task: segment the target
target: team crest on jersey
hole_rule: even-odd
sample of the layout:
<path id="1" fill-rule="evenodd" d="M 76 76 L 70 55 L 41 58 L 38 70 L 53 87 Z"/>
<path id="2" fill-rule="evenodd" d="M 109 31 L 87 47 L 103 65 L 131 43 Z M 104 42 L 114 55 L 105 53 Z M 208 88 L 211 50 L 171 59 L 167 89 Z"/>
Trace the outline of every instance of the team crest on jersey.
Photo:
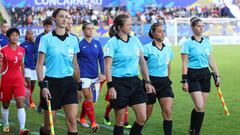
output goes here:
<path id="1" fill-rule="evenodd" d="M 97 46 L 98 45 L 94 44 L 94 47 L 97 48 Z"/>
<path id="2" fill-rule="evenodd" d="M 19 53 L 17 54 L 22 56 L 23 54 L 23 52 L 17 52 Z"/>

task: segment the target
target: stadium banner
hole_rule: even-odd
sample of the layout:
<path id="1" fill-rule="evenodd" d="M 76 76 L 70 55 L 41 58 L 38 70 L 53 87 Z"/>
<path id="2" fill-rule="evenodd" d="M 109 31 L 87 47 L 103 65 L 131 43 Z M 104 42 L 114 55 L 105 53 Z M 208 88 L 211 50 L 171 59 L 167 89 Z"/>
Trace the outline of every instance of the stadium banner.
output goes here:
<path id="1" fill-rule="evenodd" d="M 240 40 L 239 36 L 209 36 L 209 40 L 211 44 L 218 45 L 239 45 L 240 41 Z"/>
<path id="2" fill-rule="evenodd" d="M 177 0 L 0 0 L 3 4 L 4 6 L 9 8 L 14 7 L 24 7 L 28 6 L 35 7 L 80 7 L 86 7 L 93 8 L 97 6 L 104 7 L 110 7 L 110 8 L 119 6 L 123 6 L 129 11 L 132 16 L 135 16 L 138 11 L 143 12 L 144 12 L 145 7 L 166 7 L 164 8 L 179 7 L 195 6 L 204 5 L 208 5 L 214 1 L 212 0 L 205 0 L 207 1 L 199 0 L 183 0 L 185 1 Z"/>
<path id="3" fill-rule="evenodd" d="M 182 1 L 176 0 L 0 0 L 5 6 L 10 7 L 15 7 L 34 6 L 65 6 L 63 7 L 70 6 L 101 6 L 106 7 L 117 6 L 121 6 L 126 5 L 124 6 L 129 6 L 128 9 L 129 9 L 134 6 L 134 7 L 136 10 L 140 10 L 141 8 L 142 7 L 148 5 L 154 5 L 160 7 L 168 7 L 179 6 L 183 7 L 191 5 L 199 1 L 197 0 L 186 0 Z"/>
<path id="4" fill-rule="evenodd" d="M 43 27 L 39 27 L 37 26 L 35 27 L 16 27 L 19 29 L 20 33 L 20 37 L 24 37 L 25 34 L 26 36 L 26 32 L 29 28 L 30 29 L 32 30 L 35 37 L 40 34 L 44 31 Z"/>
<path id="5" fill-rule="evenodd" d="M 29 6 L 33 7 L 37 6 L 46 7 L 46 6 L 51 7 L 55 7 L 78 6 L 78 7 L 81 6 L 104 6 L 102 7 L 109 6 L 113 6 L 117 4 L 119 4 L 119 0 L 0 0 L 6 8 L 7 7 L 22 7 Z"/>

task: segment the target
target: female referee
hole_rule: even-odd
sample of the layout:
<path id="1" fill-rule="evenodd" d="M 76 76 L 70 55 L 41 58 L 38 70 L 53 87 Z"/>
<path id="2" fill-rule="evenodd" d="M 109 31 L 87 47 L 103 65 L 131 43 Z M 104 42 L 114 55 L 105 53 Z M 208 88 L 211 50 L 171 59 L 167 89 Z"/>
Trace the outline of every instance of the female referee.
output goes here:
<path id="1" fill-rule="evenodd" d="M 159 103 L 162 110 L 162 115 L 164 119 L 163 124 L 164 134 L 167 135 L 171 135 L 172 133 L 172 107 L 174 95 L 172 89 L 171 85 L 172 83 L 170 79 L 170 73 L 171 69 L 170 66 L 170 62 L 173 58 L 173 53 L 171 48 L 163 43 L 163 41 L 165 37 L 164 28 L 163 24 L 159 23 L 154 23 L 151 27 L 149 31 L 149 35 L 153 40 L 153 41 L 143 46 L 144 53 L 144 57 L 147 62 L 150 79 L 156 91 L 156 95 L 155 93 L 147 93 L 148 100 L 147 105 L 147 118 L 150 118 L 151 114 L 152 114 L 153 106 L 156 101 L 156 97 L 159 101 Z"/>
<path id="2" fill-rule="evenodd" d="M 115 112 L 116 122 L 113 132 L 114 135 L 123 135 L 123 130 L 125 111 L 125 107 L 132 106 L 136 116 L 136 120 L 133 125 L 130 131 L 130 135 L 140 135 L 143 127 L 146 120 L 146 104 L 147 98 L 145 93 L 143 89 L 142 82 L 138 77 L 138 70 L 139 64 L 143 74 L 142 75 L 146 81 L 145 85 L 148 92 L 150 93 L 155 92 L 154 88 L 151 84 L 148 73 L 146 62 L 144 59 L 142 45 L 138 38 L 130 36 L 131 28 L 131 20 L 128 15 L 120 14 L 114 20 L 112 28 L 117 33 L 106 43 L 104 55 L 105 59 L 105 70 L 107 83 L 110 99 L 110 103 Z"/>
<path id="3" fill-rule="evenodd" d="M 204 29 L 204 25 L 202 20 L 196 17 L 192 17 L 190 21 L 191 26 L 193 34 L 193 36 L 188 39 L 182 46 L 181 50 L 182 62 L 182 78 L 183 90 L 189 93 L 193 101 L 194 105 L 191 115 L 190 127 L 189 132 L 190 135 L 199 135 L 202 124 L 204 117 L 205 106 L 210 90 L 210 84 L 211 74 L 209 68 L 209 65 L 213 72 L 217 75 L 217 79 L 215 83 L 215 85 L 219 85 L 220 81 L 219 73 L 216 65 L 211 55 L 212 49 L 208 39 L 202 37 Z"/>
<path id="4" fill-rule="evenodd" d="M 45 35 L 40 39 L 40 43 L 38 51 L 39 53 L 37 65 L 37 74 L 39 82 L 39 86 L 41 90 L 43 99 L 45 99 L 41 106 L 44 110 L 44 125 L 40 129 L 40 135 L 49 135 L 50 131 L 48 110 L 48 106 L 47 101 L 51 99 L 51 104 L 53 115 L 53 120 L 55 124 L 56 118 L 56 112 L 63 107 L 65 115 L 68 132 L 67 135 L 78 135 L 77 126 L 78 99 L 77 89 L 82 89 L 81 88 L 79 68 L 77 62 L 77 58 L 76 54 L 79 52 L 78 41 L 76 37 L 69 34 L 65 31 L 66 26 L 68 22 L 68 13 L 66 9 L 58 8 L 53 11 L 52 16 L 53 19 L 56 24 L 56 28 L 51 32 Z M 45 78 L 43 80 L 43 65 L 45 62 L 46 68 Z M 76 81 L 78 84 L 78 88 L 76 86 Z"/>
<path id="5" fill-rule="evenodd" d="M 81 113 L 79 118 L 78 121 L 83 127 L 87 127 L 89 126 L 85 120 L 85 116 L 87 115 L 91 123 L 91 127 L 93 132 L 97 132 L 99 128 L 99 126 L 96 122 L 95 118 L 93 102 L 93 97 L 91 89 L 92 82 L 93 83 L 98 87 L 96 89 L 100 90 L 100 82 L 102 82 L 105 80 L 104 65 L 104 61 L 102 47 L 99 41 L 93 39 L 93 28 L 94 30 L 93 24 L 89 23 L 85 23 L 82 25 L 82 29 L 84 34 L 84 39 L 79 43 L 79 47 L 81 51 L 77 55 L 78 63 L 81 70 L 80 74 L 81 74 L 82 87 L 82 91 L 85 98 L 85 100 L 83 101 Z M 100 64 L 100 68 L 101 72 L 99 75 L 98 68 Z M 97 94 L 96 97 L 98 96 Z"/>

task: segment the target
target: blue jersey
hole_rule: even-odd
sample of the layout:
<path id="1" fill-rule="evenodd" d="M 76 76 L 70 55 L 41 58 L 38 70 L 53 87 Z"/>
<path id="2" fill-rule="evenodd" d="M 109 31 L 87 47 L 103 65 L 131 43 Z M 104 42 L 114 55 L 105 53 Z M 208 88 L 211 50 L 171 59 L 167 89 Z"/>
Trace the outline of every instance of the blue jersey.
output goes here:
<path id="1" fill-rule="evenodd" d="M 36 60 L 35 55 L 36 57 L 36 52 L 37 54 L 36 49 L 34 43 L 26 40 L 26 41 L 20 44 L 20 46 L 24 48 L 25 49 L 25 53 L 24 64 L 25 68 L 29 68 L 30 69 L 35 70 Z"/>
<path id="2" fill-rule="evenodd" d="M 79 52 L 78 41 L 76 37 L 66 33 L 65 35 L 66 37 L 64 41 L 60 40 L 57 36 L 55 32 L 55 31 L 51 32 L 50 32 L 42 37 L 40 40 L 39 49 L 38 51 L 44 53 L 45 53 L 45 59 L 46 71 L 45 75 L 49 77 L 59 78 L 63 78 L 69 76 L 73 76 L 74 71 L 73 58 L 74 54 L 76 54 Z"/>
<path id="3" fill-rule="evenodd" d="M 99 41 L 92 39 L 93 40 L 89 43 L 84 39 L 81 41 L 80 42 L 79 47 L 81 51 L 77 54 L 78 62 L 80 69 L 80 74 L 82 78 L 88 78 L 92 79 L 97 77 L 99 73 L 98 72 L 98 63 L 100 66 L 101 74 L 104 74 L 104 63 L 102 47 Z"/>
<path id="4" fill-rule="evenodd" d="M 160 77 L 164 77 L 168 76 L 168 66 L 169 62 L 173 59 L 173 52 L 170 46 L 167 46 L 163 44 L 163 47 L 160 51 L 159 47 L 158 49 L 154 42 L 152 42 L 143 46 L 144 54 L 144 56 L 147 61 L 148 69 L 150 77 L 151 76 Z"/>
<path id="5" fill-rule="evenodd" d="M 138 71 L 139 62 L 140 54 L 143 50 L 142 45 L 138 38 L 134 36 L 128 36 L 128 41 L 124 41 L 117 35 L 108 40 L 108 41 L 105 46 L 104 57 L 112 57 L 112 76 L 117 77 L 131 77 L 138 76 L 139 72 Z"/>
<path id="6" fill-rule="evenodd" d="M 187 54 L 188 56 L 188 67 L 191 68 L 196 69 L 205 68 L 209 66 L 209 58 L 208 60 L 210 53 L 211 55 L 212 49 L 212 48 L 208 39 L 202 37 L 200 42 L 196 41 L 194 37 L 191 37 L 183 44 L 181 50 L 181 54 Z"/>
<path id="7" fill-rule="evenodd" d="M 9 42 L 8 38 L 4 35 L 1 33 L 0 36 L 0 47 L 2 47 L 6 46 Z"/>
<path id="8" fill-rule="evenodd" d="M 40 41 L 41 37 L 45 35 L 44 31 L 43 33 L 39 34 L 36 38 L 35 43 L 36 52 L 38 52 L 39 46 Z M 36 61 L 38 58 L 38 53 L 36 53 L 36 57 L 35 55 Z"/>

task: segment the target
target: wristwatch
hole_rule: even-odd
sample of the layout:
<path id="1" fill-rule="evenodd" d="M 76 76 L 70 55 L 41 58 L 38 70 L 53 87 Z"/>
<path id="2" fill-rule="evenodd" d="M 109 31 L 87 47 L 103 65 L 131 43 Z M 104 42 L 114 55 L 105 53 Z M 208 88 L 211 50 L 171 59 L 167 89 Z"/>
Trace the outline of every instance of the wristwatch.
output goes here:
<path id="1" fill-rule="evenodd" d="M 152 84 L 151 81 L 152 80 L 145 80 L 145 83 L 148 84 Z"/>

